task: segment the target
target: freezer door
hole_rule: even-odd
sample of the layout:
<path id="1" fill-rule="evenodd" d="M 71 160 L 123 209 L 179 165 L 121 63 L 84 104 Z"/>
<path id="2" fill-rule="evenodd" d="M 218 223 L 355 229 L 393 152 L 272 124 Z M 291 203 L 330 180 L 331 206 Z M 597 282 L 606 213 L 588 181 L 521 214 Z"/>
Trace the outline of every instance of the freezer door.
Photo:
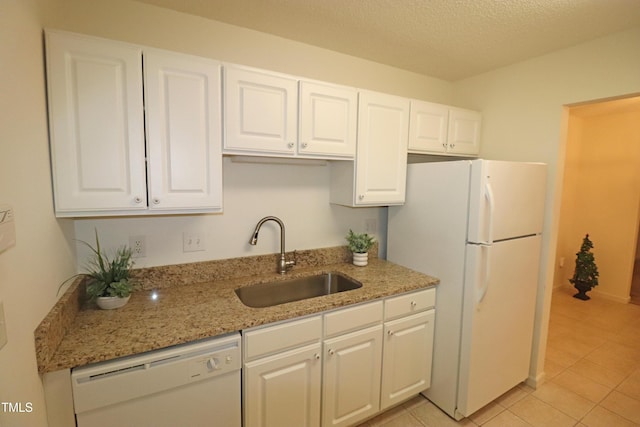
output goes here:
<path id="1" fill-rule="evenodd" d="M 470 201 L 470 210 L 468 234 L 468 241 L 478 243 L 488 243 L 505 239 L 542 233 L 546 184 L 546 165 L 541 163 L 524 163 L 500 161 L 476 160 L 472 162 Z"/>
<path id="2" fill-rule="evenodd" d="M 527 378 L 530 364 L 541 242 L 540 235 L 494 243 L 490 246 L 468 245 L 462 327 L 460 369 L 460 379 L 458 393 L 458 412 L 464 416 L 470 415 Z"/>

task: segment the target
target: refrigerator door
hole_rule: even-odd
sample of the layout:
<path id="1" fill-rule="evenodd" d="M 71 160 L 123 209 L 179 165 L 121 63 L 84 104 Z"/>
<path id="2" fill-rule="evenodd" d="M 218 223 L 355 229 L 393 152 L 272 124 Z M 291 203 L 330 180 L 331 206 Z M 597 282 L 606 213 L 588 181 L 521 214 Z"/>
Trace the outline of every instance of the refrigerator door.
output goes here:
<path id="1" fill-rule="evenodd" d="M 452 416 L 456 407 L 463 295 L 470 173 L 470 161 L 458 161 L 415 164 L 408 164 L 406 205 L 389 208 L 387 248 L 387 260 L 441 279 L 440 284 L 436 287 L 437 305 L 435 316 L 435 329 L 431 387 L 424 393 L 430 400 Z"/>
<path id="2" fill-rule="evenodd" d="M 490 243 L 495 241 L 541 233 L 543 225 L 546 179 L 546 165 L 541 163 L 524 163 L 500 161 L 474 160 L 472 162 L 468 241 L 476 243 Z"/>
<path id="3" fill-rule="evenodd" d="M 467 245 L 467 255 L 463 309 L 460 368 L 460 380 L 458 394 L 458 412 L 467 417 L 527 378 L 530 364 L 541 241 L 541 235 L 497 242 L 492 245 Z"/>

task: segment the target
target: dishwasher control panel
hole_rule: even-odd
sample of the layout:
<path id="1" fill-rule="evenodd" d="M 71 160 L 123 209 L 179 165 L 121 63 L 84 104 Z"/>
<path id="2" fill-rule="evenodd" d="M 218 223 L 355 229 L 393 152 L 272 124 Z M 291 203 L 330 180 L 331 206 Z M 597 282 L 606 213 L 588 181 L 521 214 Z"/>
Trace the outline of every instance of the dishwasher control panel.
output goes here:
<path id="1" fill-rule="evenodd" d="M 233 346 L 233 347 L 205 355 L 194 359 L 190 364 L 190 378 L 193 380 L 198 380 L 210 376 L 222 374 L 234 370 L 240 369 L 240 363 L 241 357 L 238 346 Z"/>

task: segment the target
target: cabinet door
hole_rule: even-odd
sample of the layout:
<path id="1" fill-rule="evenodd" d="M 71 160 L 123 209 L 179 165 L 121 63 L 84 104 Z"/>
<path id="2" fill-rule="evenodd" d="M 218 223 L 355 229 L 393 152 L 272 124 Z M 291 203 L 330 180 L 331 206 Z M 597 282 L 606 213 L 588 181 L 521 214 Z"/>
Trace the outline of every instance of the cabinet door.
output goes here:
<path id="1" fill-rule="evenodd" d="M 426 312 L 421 313 L 385 323 L 384 332 L 384 349 L 383 356 L 384 364 L 382 376 L 381 409 L 383 410 L 412 396 L 428 388 L 431 380 L 432 351 L 434 328 L 434 309 Z"/>
<path id="2" fill-rule="evenodd" d="M 449 114 L 448 145 L 448 152 L 454 154 L 462 154 L 475 155 L 479 154 L 480 140 L 481 114 L 475 111 L 454 108 L 450 108 Z"/>
<path id="3" fill-rule="evenodd" d="M 144 49 L 147 142 L 149 165 L 149 206 L 151 210 L 180 209 L 193 209 L 217 211 L 222 210 L 222 184 L 220 66 L 216 61 L 152 49 Z"/>
<path id="4" fill-rule="evenodd" d="M 294 155 L 296 150 L 297 133 L 297 80 L 288 77 L 235 66 L 224 66 L 224 104 L 225 120 L 224 147 L 225 152 L 234 153 L 273 155 Z"/>
<path id="5" fill-rule="evenodd" d="M 321 366 L 320 343 L 247 363 L 244 367 L 244 426 L 249 427 L 276 427 L 295 426 L 305 427 L 320 426 L 320 408 Z"/>
<path id="6" fill-rule="evenodd" d="M 299 154 L 313 156 L 351 158 L 355 157 L 356 143 L 357 111 L 357 91 L 350 88 L 326 85 L 309 82 L 300 82 Z"/>
<path id="7" fill-rule="evenodd" d="M 358 136 L 356 168 L 356 205 L 379 205 L 400 204 L 404 203 L 406 182 L 407 146 L 409 123 L 409 100 L 384 94 L 369 92 L 360 92 Z"/>
<path id="8" fill-rule="evenodd" d="M 325 341 L 323 347 L 324 356 L 323 391 L 323 414 L 322 423 L 324 427 L 348 426 L 377 413 L 379 409 L 380 395 L 382 335 L 382 325 L 376 326 Z"/>
<path id="9" fill-rule="evenodd" d="M 122 43 L 61 32 L 46 31 L 46 57 L 50 136 L 56 216 L 64 216 L 101 211 L 130 210 L 146 210 L 145 161 L 141 49 Z"/>
<path id="10" fill-rule="evenodd" d="M 408 147 L 409 152 L 431 152 L 442 153 L 446 152 L 447 146 L 447 137 L 449 108 L 444 105 L 418 101 L 411 101 L 410 123 L 410 127 Z"/>

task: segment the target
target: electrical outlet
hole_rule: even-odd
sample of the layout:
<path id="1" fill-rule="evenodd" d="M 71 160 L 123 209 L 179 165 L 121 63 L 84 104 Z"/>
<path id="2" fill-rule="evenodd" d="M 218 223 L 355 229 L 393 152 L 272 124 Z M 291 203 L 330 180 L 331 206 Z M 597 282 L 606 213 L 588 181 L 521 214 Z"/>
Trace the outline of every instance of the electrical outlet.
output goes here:
<path id="1" fill-rule="evenodd" d="M 137 258 L 146 257 L 146 239 L 144 235 L 139 235 L 137 236 L 129 236 L 129 245 L 132 250 L 132 257 Z"/>
<path id="2" fill-rule="evenodd" d="M 365 219 L 365 232 L 375 234 L 377 231 L 377 219 L 375 218 L 367 218 L 369 219 Z"/>
<path id="3" fill-rule="evenodd" d="M 183 252 L 187 252 L 204 251 L 205 249 L 205 242 L 203 233 L 191 232 L 183 232 Z"/>
<path id="4" fill-rule="evenodd" d="M 7 341 L 7 337 L 5 321 L 3 302 L 1 300 L 0 303 L 0 349 L 1 349 L 6 345 Z"/>

